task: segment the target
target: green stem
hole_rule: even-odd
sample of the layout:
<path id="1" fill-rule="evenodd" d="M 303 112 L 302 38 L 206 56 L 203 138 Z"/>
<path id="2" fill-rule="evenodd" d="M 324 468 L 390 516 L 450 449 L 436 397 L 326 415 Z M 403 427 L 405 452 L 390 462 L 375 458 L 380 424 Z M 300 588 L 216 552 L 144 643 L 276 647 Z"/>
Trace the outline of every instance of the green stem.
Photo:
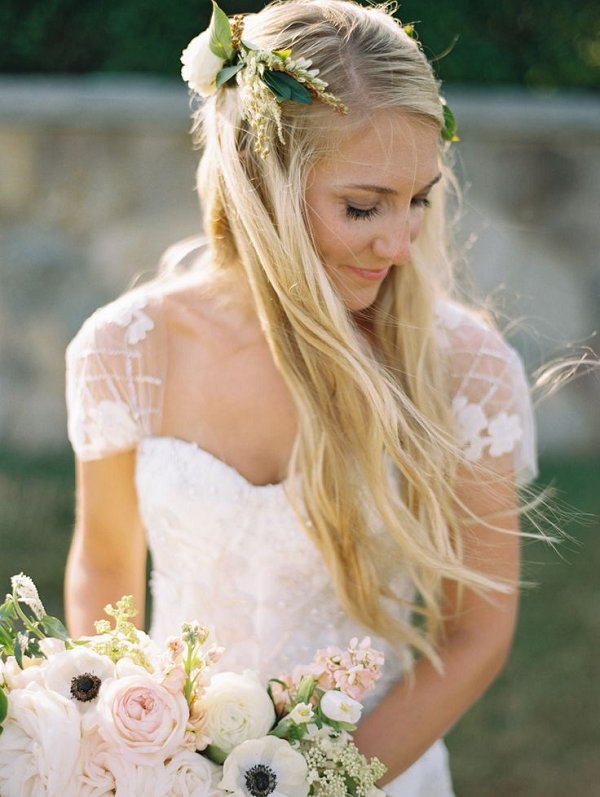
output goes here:
<path id="1" fill-rule="evenodd" d="M 31 621 L 25 614 L 21 609 L 20 604 L 17 598 L 13 594 L 13 601 L 17 614 L 23 623 L 26 629 L 35 635 L 41 640 L 46 639 L 45 635 L 40 632 L 36 624 L 31 622 Z"/>

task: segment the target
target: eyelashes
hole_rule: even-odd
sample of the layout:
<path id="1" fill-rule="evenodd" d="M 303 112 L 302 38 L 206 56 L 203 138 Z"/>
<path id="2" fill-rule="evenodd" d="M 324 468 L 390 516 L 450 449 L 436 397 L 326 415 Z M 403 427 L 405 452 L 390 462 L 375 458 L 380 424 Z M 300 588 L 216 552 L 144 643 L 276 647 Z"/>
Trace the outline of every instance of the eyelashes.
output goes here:
<path id="1" fill-rule="evenodd" d="M 417 207 L 429 208 L 431 205 L 431 200 L 426 197 L 417 197 L 412 200 L 412 206 Z"/>
<path id="2" fill-rule="evenodd" d="M 380 212 L 378 207 L 376 206 L 366 209 L 357 208 L 347 204 L 345 209 L 347 218 L 354 220 L 368 220 L 376 216 Z M 415 197 L 411 202 L 412 207 L 423 208 L 430 208 L 431 202 L 427 197 Z"/>
<path id="3" fill-rule="evenodd" d="M 346 216 L 351 219 L 362 219 L 366 220 L 374 217 L 379 213 L 379 209 L 375 207 L 367 209 L 362 209 L 356 208 L 350 205 L 346 205 Z"/>

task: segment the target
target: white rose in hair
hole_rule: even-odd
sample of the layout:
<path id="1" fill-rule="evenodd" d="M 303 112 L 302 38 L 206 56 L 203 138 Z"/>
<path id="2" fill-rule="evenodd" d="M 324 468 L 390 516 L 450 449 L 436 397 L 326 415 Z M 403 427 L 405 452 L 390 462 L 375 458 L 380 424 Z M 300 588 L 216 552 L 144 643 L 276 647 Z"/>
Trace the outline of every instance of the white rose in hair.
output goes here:
<path id="1" fill-rule="evenodd" d="M 54 692 L 45 689 L 37 683 L 30 683 L 26 688 L 14 690 L 10 695 L 7 714 L 0 737 L 0 794 L 4 797 L 20 797 L 24 795 L 60 795 L 64 797 L 78 797 L 77 781 L 81 734 L 79 713 L 71 701 Z"/>
<path id="2" fill-rule="evenodd" d="M 340 691 L 336 690 L 330 690 L 325 693 L 321 699 L 320 706 L 321 710 L 325 716 L 332 720 L 348 723 L 354 725 L 359 721 L 362 710 L 362 704 Z"/>
<path id="3" fill-rule="evenodd" d="M 224 64 L 224 60 L 215 55 L 209 48 L 210 34 L 209 30 L 205 30 L 191 41 L 181 55 L 181 61 L 183 65 L 181 72 L 182 77 L 192 90 L 203 96 L 208 96 L 216 92 L 216 76 Z"/>
<path id="4" fill-rule="evenodd" d="M 213 676 L 203 698 L 203 706 L 206 713 L 205 727 L 212 744 L 227 753 L 246 740 L 258 738 L 266 735 L 275 722 L 275 713 L 273 704 L 266 690 L 254 672 L 244 670 L 243 674 L 224 672 Z"/>

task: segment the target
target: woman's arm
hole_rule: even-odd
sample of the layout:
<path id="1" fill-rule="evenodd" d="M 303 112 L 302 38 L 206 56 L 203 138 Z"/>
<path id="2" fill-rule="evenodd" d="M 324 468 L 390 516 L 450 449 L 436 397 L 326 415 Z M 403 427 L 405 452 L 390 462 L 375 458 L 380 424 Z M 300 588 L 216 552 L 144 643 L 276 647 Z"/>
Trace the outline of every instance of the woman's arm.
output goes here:
<path id="1" fill-rule="evenodd" d="M 139 516 L 134 478 L 135 454 L 133 450 L 92 461 L 77 461 L 76 476 L 76 524 L 67 564 L 65 579 L 65 602 L 67 623 L 70 633 L 75 637 L 96 632 L 92 621 L 105 618 L 103 610 L 108 603 L 114 603 L 124 595 L 132 595 L 139 613 L 135 619 L 137 625 L 143 628 L 146 579 L 146 547 L 144 530 Z"/>
<path id="2" fill-rule="evenodd" d="M 378 757 L 389 769 L 380 784 L 387 783 L 410 766 L 439 738 L 443 736 L 488 687 L 502 668 L 508 656 L 516 622 L 518 605 L 519 551 L 517 496 L 511 473 L 511 454 L 493 462 L 501 476 L 483 479 L 474 468 L 463 466 L 458 479 L 458 498 L 480 518 L 486 518 L 510 533 L 494 531 L 481 524 L 465 524 L 464 537 L 465 563 L 490 575 L 510 582 L 515 587 L 510 595 L 492 593 L 489 600 L 466 589 L 459 611 L 455 586 L 447 583 L 444 590 L 445 638 L 439 650 L 445 671 L 441 676 L 427 659 L 421 658 L 415 666 L 413 689 L 405 680 L 396 685 L 369 716 L 365 718 L 354 735 L 355 741 L 365 755 Z"/>

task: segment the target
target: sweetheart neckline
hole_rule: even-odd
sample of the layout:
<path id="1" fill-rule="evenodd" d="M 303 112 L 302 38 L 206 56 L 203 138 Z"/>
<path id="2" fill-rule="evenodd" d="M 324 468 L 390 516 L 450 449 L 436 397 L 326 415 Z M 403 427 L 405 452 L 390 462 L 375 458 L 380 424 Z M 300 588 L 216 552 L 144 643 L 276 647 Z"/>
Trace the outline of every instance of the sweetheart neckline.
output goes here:
<path id="1" fill-rule="evenodd" d="M 234 467 L 202 447 L 195 442 L 174 436 L 154 435 L 150 435 L 143 438 L 139 444 L 138 449 L 149 443 L 169 444 L 173 444 L 198 453 L 220 467 L 231 473 L 248 488 L 259 491 L 260 490 L 266 491 L 285 488 L 288 482 L 287 478 L 279 482 L 275 482 L 263 484 L 256 484 L 250 481 Z"/>

